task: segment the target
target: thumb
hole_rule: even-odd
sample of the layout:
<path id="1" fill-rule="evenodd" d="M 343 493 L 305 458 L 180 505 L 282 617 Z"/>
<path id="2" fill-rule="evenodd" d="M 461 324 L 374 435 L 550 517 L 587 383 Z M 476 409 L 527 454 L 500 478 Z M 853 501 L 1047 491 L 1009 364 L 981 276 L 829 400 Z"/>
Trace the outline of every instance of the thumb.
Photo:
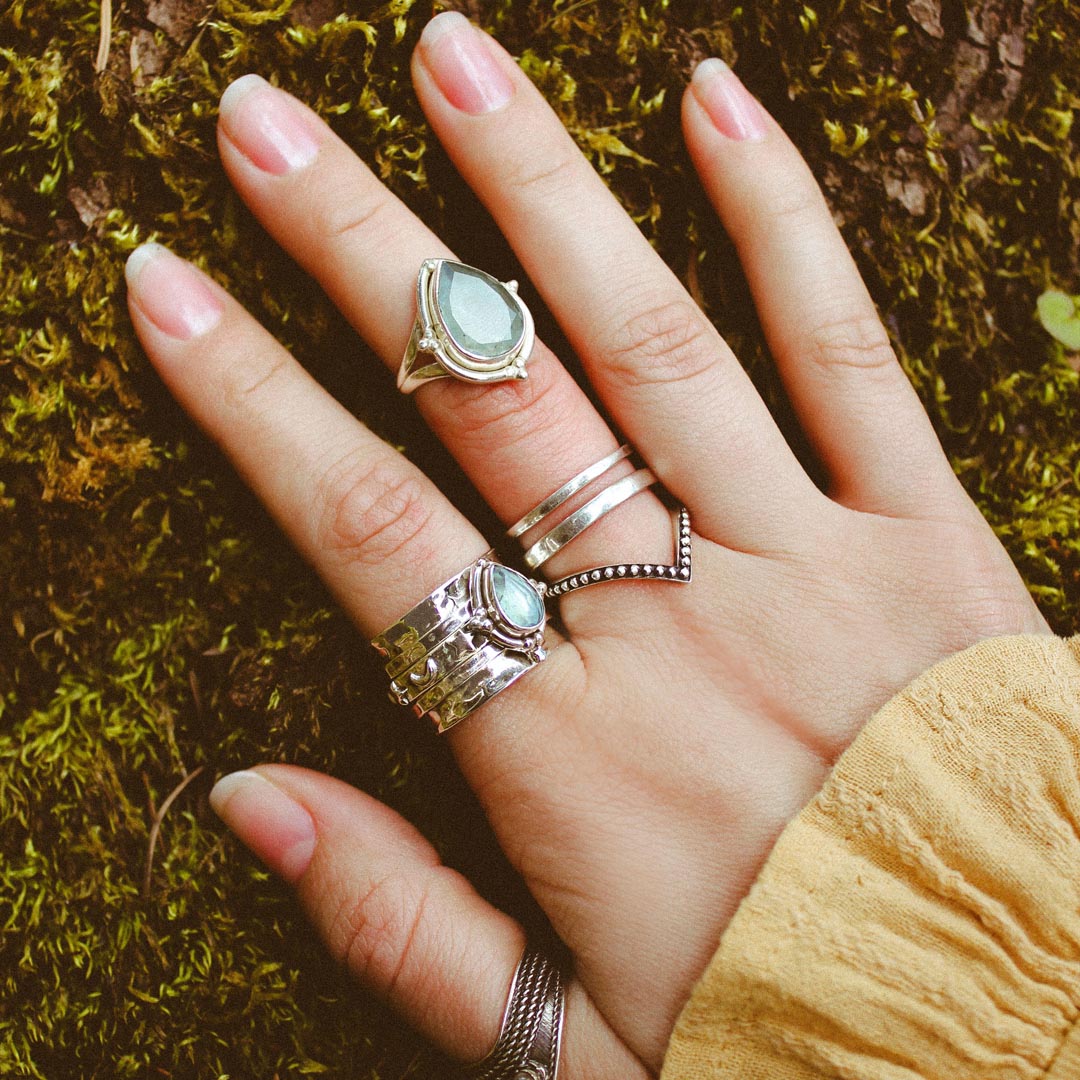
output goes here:
<path id="1" fill-rule="evenodd" d="M 483 899 L 459 873 L 442 865 L 434 849 L 413 826 L 383 804 L 341 781 L 295 766 L 265 765 L 221 778 L 211 793 L 211 805 L 234 833 L 273 870 L 295 886 L 302 903 L 333 955 L 441 1049 L 462 1061 L 480 1061 L 497 1041 L 511 981 L 526 944 L 521 925 Z M 580 984 L 573 980 L 568 984 L 560 1080 L 632 1080 L 648 1075 L 606 1025 Z"/>

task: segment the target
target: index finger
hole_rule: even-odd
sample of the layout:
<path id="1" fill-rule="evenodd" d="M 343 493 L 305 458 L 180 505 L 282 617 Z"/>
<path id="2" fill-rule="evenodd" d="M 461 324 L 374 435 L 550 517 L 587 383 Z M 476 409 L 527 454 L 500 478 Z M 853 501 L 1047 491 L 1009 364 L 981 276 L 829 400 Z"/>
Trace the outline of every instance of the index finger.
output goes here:
<path id="1" fill-rule="evenodd" d="M 277 341 L 214 282 L 164 248 L 147 244 L 128 259 L 129 307 L 139 339 L 173 394 L 222 449 L 366 635 L 378 634 L 486 552 L 490 545 L 418 468 L 364 426 L 319 385 Z M 553 654 L 537 673 L 522 668 L 532 707 L 523 709 L 520 689 L 515 686 L 513 699 L 527 721 L 547 706 L 543 687 L 568 660 L 559 635 L 549 628 L 545 643 Z M 489 751 L 482 759 L 492 762 L 498 755 Z M 488 712 L 502 701 L 483 705 Z"/>

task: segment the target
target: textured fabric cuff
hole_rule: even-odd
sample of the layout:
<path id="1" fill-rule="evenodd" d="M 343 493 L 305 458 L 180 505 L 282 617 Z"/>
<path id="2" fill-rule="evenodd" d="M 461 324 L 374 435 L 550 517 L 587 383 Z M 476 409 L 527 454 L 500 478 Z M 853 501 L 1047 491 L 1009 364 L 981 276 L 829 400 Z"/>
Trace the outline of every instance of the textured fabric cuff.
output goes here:
<path id="1" fill-rule="evenodd" d="M 1026 635 L 985 641 L 933 667 L 877 713 L 835 767 L 818 796 L 785 829 L 678 1021 L 665 1060 L 662 1080 L 820 1080 L 1078 1080 L 1080 1067 L 1080 640 Z"/>

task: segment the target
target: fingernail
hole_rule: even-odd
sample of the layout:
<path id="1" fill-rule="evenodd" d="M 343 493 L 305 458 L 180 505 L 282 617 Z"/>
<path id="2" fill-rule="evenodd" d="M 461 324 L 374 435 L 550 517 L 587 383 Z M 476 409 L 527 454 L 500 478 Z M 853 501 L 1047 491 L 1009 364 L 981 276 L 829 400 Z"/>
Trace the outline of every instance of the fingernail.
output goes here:
<path id="1" fill-rule="evenodd" d="M 701 62 L 694 71 L 691 84 L 694 94 L 719 132 L 732 140 L 741 141 L 761 141 L 767 134 L 766 114 L 762 106 L 750 93 L 726 63 L 718 58 L 710 58 Z"/>
<path id="2" fill-rule="evenodd" d="M 286 92 L 273 87 L 258 75 L 250 74 L 238 79 L 228 86 L 220 99 L 219 120 L 229 138 L 252 163 L 265 172 L 280 176 L 310 164 L 316 157 L 320 148 L 319 132 L 311 116 Z"/>
<path id="3" fill-rule="evenodd" d="M 442 93 L 455 108 L 473 115 L 480 115 L 497 109 L 509 101 L 513 93 L 513 84 L 497 60 L 491 39 L 459 12 L 443 12 L 427 23 L 419 42 L 421 58 Z"/>
<path id="4" fill-rule="evenodd" d="M 125 266 L 127 284 L 139 308 L 159 330 L 176 339 L 187 340 L 203 335 L 217 325 L 224 313 L 224 305 L 209 283 L 193 266 L 156 243 L 147 243 L 132 251 Z"/>
<path id="5" fill-rule="evenodd" d="M 315 847 L 316 833 L 314 822 L 307 810 L 278 787 L 257 772 L 245 770 L 229 774 L 219 779 L 210 793 L 209 800 L 213 809 L 248 848 L 273 870 L 291 884 L 308 868 Z"/>

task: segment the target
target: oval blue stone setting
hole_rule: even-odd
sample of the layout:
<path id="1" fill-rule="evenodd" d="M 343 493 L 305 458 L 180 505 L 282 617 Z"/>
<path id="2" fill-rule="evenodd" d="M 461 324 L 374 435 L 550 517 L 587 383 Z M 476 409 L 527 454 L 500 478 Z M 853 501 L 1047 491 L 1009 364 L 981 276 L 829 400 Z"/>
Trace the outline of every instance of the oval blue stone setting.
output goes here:
<path id="1" fill-rule="evenodd" d="M 488 274 L 463 264 L 447 261 L 439 268 L 437 295 L 438 318 L 457 347 L 468 354 L 487 360 L 495 360 L 507 354 L 519 344 L 524 332 L 524 322 L 520 308 L 512 294 L 499 282 Z"/>
<path id="2" fill-rule="evenodd" d="M 519 630 L 525 631 L 538 629 L 543 625 L 545 614 L 543 601 L 536 589 L 525 577 L 516 571 L 497 564 L 491 567 L 491 584 L 494 597 L 500 613 L 507 623 Z"/>

